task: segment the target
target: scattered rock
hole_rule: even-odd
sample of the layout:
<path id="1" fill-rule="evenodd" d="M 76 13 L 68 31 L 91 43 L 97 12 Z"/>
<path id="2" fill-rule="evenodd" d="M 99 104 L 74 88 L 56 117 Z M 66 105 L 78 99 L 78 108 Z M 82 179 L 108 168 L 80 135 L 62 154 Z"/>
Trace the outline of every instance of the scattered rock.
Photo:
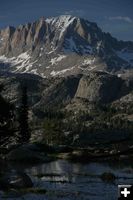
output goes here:
<path id="1" fill-rule="evenodd" d="M 15 176 L 11 178 L 13 179 L 10 181 L 10 185 L 15 188 L 28 188 L 33 186 L 33 184 L 30 178 L 27 174 L 23 173 L 20 173 Z"/>
<path id="2" fill-rule="evenodd" d="M 8 172 L 3 175 L 0 179 L 0 189 L 4 189 L 3 190 L 12 188 L 17 189 L 28 188 L 33 186 L 33 184 L 29 176 L 26 174 L 22 172 L 18 172 L 15 170 Z"/>

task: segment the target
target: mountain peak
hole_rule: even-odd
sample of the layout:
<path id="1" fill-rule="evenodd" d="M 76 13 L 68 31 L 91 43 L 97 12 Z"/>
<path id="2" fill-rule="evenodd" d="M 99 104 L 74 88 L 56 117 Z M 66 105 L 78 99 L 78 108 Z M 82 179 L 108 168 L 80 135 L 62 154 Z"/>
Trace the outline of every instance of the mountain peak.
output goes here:
<path id="1" fill-rule="evenodd" d="M 76 18 L 77 17 L 74 17 L 70 15 L 60 15 L 62 16 L 50 18 L 46 19 L 46 21 L 49 25 L 53 26 L 59 30 L 61 30 L 61 32 L 59 38 L 60 39 L 62 37 L 63 33 L 69 26 L 70 25 L 71 25 Z"/>
<path id="2" fill-rule="evenodd" d="M 69 15 L 63 15 L 55 17 L 47 18 L 42 17 L 38 20 L 32 23 L 29 23 L 25 25 L 21 25 L 16 28 L 11 27 L 0 31 L 0 61 L 8 63 L 12 66 L 10 69 L 15 72 L 27 72 L 41 75 L 42 76 L 55 75 L 59 75 L 72 72 L 77 73 L 77 71 L 84 72 L 88 73 L 89 71 L 96 70 L 117 71 L 124 69 L 131 68 L 133 65 L 133 44 L 131 41 L 130 43 L 119 41 L 111 36 L 110 34 L 105 33 L 98 27 L 96 23 L 90 22 L 87 20 Z"/>
<path id="3" fill-rule="evenodd" d="M 70 15 L 59 15 L 61 16 L 51 17 L 47 18 L 46 21 L 48 21 L 48 22 L 52 20 L 66 22 L 64 21 L 69 21 L 69 20 L 77 18 L 77 17 Z"/>

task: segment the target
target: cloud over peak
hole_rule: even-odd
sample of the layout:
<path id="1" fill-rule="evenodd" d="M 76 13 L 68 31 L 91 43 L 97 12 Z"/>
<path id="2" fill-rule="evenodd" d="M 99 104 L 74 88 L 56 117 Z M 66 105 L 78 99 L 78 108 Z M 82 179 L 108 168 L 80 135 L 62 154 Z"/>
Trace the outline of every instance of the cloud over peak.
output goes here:
<path id="1" fill-rule="evenodd" d="M 130 17 L 126 16 L 115 16 L 113 17 L 109 17 L 109 20 L 117 20 L 126 22 L 131 23 L 133 22 L 133 21 Z"/>

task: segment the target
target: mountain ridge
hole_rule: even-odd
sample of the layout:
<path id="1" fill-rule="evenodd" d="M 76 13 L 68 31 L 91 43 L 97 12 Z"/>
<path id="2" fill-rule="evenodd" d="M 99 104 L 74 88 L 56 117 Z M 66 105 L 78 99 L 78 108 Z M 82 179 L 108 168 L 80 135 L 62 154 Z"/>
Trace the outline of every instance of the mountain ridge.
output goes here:
<path id="1" fill-rule="evenodd" d="M 98 24 L 89 21 L 82 18 L 75 17 L 68 15 L 62 15 L 62 16 L 50 18 L 45 19 L 44 17 L 40 18 L 39 20 L 32 23 L 28 23 L 24 25 L 20 25 L 15 28 L 10 26 L 3 30 L 0 30 L 0 62 L 1 70 L 9 71 L 17 73 L 31 73 L 42 76 L 44 78 L 50 76 L 63 76 L 71 74 L 80 73 L 88 73 L 94 70 L 99 70 L 106 71 L 112 73 L 122 74 L 130 70 L 133 71 L 133 42 L 127 41 L 128 42 L 119 41 L 108 33 L 104 33 L 97 25 Z"/>

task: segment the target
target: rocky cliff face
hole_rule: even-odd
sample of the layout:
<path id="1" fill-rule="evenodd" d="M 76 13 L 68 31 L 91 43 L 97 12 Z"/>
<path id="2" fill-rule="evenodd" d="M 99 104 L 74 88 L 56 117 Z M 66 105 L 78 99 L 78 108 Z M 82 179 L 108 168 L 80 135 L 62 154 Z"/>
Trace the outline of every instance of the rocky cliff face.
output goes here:
<path id="1" fill-rule="evenodd" d="M 69 16 L 62 16 L 53 18 L 46 19 L 42 18 L 36 22 L 30 23 L 16 27 L 8 27 L 4 30 L 0 30 L 0 62 L 1 70 L 7 71 L 11 71 L 17 73 L 27 73 L 36 74 L 43 77 L 56 76 L 61 76 L 80 73 L 88 73 L 92 71 L 102 70 L 111 72 L 124 73 L 128 69 L 132 69 L 133 65 L 133 42 L 127 42 L 119 41 L 111 36 L 109 33 L 104 33 L 96 24 L 80 18 Z"/>
<path id="2" fill-rule="evenodd" d="M 80 133 L 79 128 L 81 130 L 83 126 L 78 127 L 85 122 L 87 128 L 89 126 L 94 128 L 95 132 L 91 132 L 87 132 L 88 129 L 86 129 L 86 134 L 84 134 L 85 138 L 83 145 L 91 139 L 93 133 L 94 141 L 95 141 L 97 137 L 102 141 L 106 138 L 107 141 L 110 138 L 123 138 L 123 133 L 122 136 L 120 131 L 118 135 L 114 131 L 110 136 L 110 128 L 106 131 L 105 120 L 106 118 L 106 125 L 110 126 L 110 121 L 116 120 L 112 122 L 117 125 L 117 119 L 133 121 L 132 112 L 133 88 L 133 84 L 132 80 L 124 80 L 114 75 L 110 75 L 109 73 L 101 72 L 92 72 L 87 75 L 80 74 L 78 75 L 70 75 L 66 77 L 61 77 L 41 78 L 40 76 L 28 74 L 16 74 L 8 73 L 6 76 L 5 74 L 0 76 L 0 85 L 3 84 L 5 89 L 2 92 L 2 96 L 15 105 L 19 109 L 20 99 L 20 85 L 23 84 L 27 86 L 28 95 L 29 111 L 29 123 L 32 133 L 32 139 L 35 141 L 42 140 L 42 135 L 44 139 L 44 123 L 47 114 L 51 113 L 62 114 L 59 118 L 64 124 L 66 121 L 66 129 L 62 128 L 62 130 L 68 132 L 68 126 L 70 129 L 70 134 L 72 129 L 76 126 L 77 134 L 79 137 Z M 116 112 L 113 113 L 113 115 L 110 112 L 109 108 L 114 108 Z M 102 124 L 104 128 L 105 132 L 99 135 L 99 131 L 103 131 Z M 108 116 L 112 115 L 108 120 Z M 89 139 L 86 137 L 88 135 Z"/>
<path id="3" fill-rule="evenodd" d="M 17 75 L 13 75 L 9 77 L 9 74 L 7 77 L 3 76 L 0 79 L 0 84 L 3 84 L 5 89 L 3 92 L 4 97 L 14 103 L 18 105 L 20 100 L 20 84 L 26 84 L 28 89 L 28 96 L 29 104 L 30 108 L 35 115 L 40 116 L 40 113 L 43 113 L 45 109 L 50 108 L 65 108 L 66 106 L 75 111 L 79 109 L 83 106 L 88 110 L 88 105 L 93 104 L 106 104 L 110 103 L 111 104 L 117 102 L 122 102 L 126 99 L 130 97 L 130 101 L 132 99 L 132 95 L 133 87 L 132 81 L 127 81 L 117 77 L 117 76 L 102 72 L 92 72 L 88 75 L 79 75 L 73 76 L 73 75 L 65 77 L 44 79 L 38 76 L 32 75 L 27 74 L 27 76 L 21 74 Z M 74 106 L 73 104 L 74 101 Z"/>
<path id="4" fill-rule="evenodd" d="M 109 103 L 120 97 L 120 93 L 122 86 L 124 83 L 124 81 L 122 79 L 118 78 L 115 76 L 101 72 L 94 72 L 96 73 L 92 73 L 87 76 L 83 76 L 80 81 L 79 84 L 79 86 L 75 96 L 76 98 L 80 98 L 88 100 L 90 102 L 95 103 L 93 102 L 105 103 Z"/>

